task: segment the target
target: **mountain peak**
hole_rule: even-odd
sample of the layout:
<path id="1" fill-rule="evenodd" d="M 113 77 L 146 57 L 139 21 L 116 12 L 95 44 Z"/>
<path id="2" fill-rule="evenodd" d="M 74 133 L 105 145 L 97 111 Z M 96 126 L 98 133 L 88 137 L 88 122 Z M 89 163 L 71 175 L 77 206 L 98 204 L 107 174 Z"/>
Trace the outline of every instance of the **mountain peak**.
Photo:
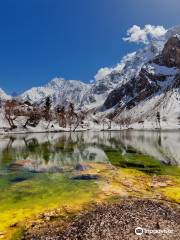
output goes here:
<path id="1" fill-rule="evenodd" d="M 175 26 L 171 28 L 166 32 L 165 37 L 167 41 L 170 37 L 177 35 L 180 35 L 180 26 Z"/>
<path id="2" fill-rule="evenodd" d="M 0 90 L 0 99 L 2 100 L 6 100 L 11 99 L 11 96 L 7 95 L 3 89 L 1 87 Z"/>

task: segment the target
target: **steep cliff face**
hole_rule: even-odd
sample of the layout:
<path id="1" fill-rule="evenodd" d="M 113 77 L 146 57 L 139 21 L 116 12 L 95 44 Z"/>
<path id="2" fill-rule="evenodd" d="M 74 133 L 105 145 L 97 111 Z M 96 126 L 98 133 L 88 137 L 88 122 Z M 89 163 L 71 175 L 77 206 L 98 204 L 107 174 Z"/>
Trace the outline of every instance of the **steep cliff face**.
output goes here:
<path id="1" fill-rule="evenodd" d="M 157 57 L 154 61 L 156 63 L 160 65 L 170 67 L 168 68 L 175 67 L 180 68 L 180 36 L 176 35 L 176 36 L 170 38 L 165 45 L 161 55 Z"/>
<path id="2" fill-rule="evenodd" d="M 143 65 L 137 77 L 131 79 L 127 82 L 118 88 L 113 90 L 108 96 L 103 105 L 103 110 L 107 110 L 114 107 L 113 113 L 116 117 L 126 110 L 127 112 L 140 104 L 144 103 L 152 98 L 156 98 L 156 97 L 161 95 L 165 95 L 169 92 L 179 88 L 180 86 L 180 38 L 177 36 L 170 38 L 165 45 L 161 53 L 147 63 Z M 158 103 L 155 104 L 158 106 Z M 180 113 L 180 106 L 179 111 Z"/>
<path id="3" fill-rule="evenodd" d="M 116 107 L 124 109 L 125 105 L 127 109 L 129 109 L 133 107 L 141 101 L 148 97 L 152 96 L 151 95 L 159 90 L 159 87 L 154 80 L 152 75 L 150 73 L 149 74 L 145 68 L 142 68 L 137 78 L 131 80 L 125 84 L 121 86 L 121 87 L 114 90 L 110 93 L 104 104 L 104 109 L 108 109 L 113 107 L 116 106 Z M 158 77 L 157 75 L 156 78 Z"/>

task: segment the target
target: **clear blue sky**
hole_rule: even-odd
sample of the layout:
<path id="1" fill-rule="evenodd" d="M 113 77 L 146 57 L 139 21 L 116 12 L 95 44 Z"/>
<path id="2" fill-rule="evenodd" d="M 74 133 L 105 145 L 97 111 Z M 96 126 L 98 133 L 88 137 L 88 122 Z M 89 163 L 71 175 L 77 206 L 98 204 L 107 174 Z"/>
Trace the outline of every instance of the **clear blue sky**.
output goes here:
<path id="1" fill-rule="evenodd" d="M 19 93 L 33 86 L 38 86 L 47 83 L 52 77 L 61 76 L 67 79 L 79 79 L 85 81 L 92 79 L 96 72 L 101 67 L 115 65 L 125 53 L 130 52 L 135 49 L 136 45 L 126 43 L 121 40 L 126 34 L 127 29 L 134 24 L 142 26 L 146 24 L 159 25 L 163 25 L 169 27 L 180 24 L 180 0 L 0 0 L 0 87 L 9 93 L 16 91 Z"/>

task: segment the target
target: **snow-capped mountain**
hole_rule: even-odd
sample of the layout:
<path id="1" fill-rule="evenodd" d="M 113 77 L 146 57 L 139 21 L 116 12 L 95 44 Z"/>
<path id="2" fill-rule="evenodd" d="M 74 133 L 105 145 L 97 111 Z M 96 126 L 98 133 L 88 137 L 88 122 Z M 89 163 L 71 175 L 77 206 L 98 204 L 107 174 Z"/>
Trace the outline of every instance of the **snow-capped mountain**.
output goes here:
<path id="1" fill-rule="evenodd" d="M 72 102 L 78 107 L 88 108 L 88 109 L 102 106 L 105 100 L 110 92 L 138 74 L 140 70 L 144 63 L 148 61 L 154 57 L 159 53 L 159 49 L 153 46 L 148 46 L 143 49 L 141 49 L 136 52 L 126 55 L 116 67 L 107 75 L 103 78 L 98 80 L 91 84 L 88 84 L 80 81 L 74 80 L 66 80 L 62 78 L 56 78 L 52 80 L 46 85 L 42 87 L 35 87 L 23 93 L 20 97 L 23 101 L 29 101 L 33 103 L 41 103 L 46 97 L 50 96 L 54 104 L 55 105 L 60 104 L 65 105 L 70 102 Z"/>
<path id="2" fill-rule="evenodd" d="M 141 69 L 144 64 L 152 59 L 159 54 L 163 47 L 167 38 L 173 34 L 176 34 L 179 30 L 177 27 L 176 29 L 172 29 L 164 36 L 155 41 L 152 41 L 146 46 L 142 49 L 140 49 L 136 52 L 130 53 L 123 57 L 119 64 L 108 72 L 108 74 L 97 80 L 92 84 L 86 84 L 80 81 L 72 80 L 66 80 L 62 78 L 56 78 L 49 82 L 46 86 L 42 87 L 33 88 L 25 92 L 20 96 L 23 100 L 27 100 L 31 102 L 40 102 L 44 100 L 48 95 L 53 99 L 54 105 L 61 104 L 65 104 L 69 102 L 73 102 L 78 107 L 85 107 L 89 109 L 102 106 L 108 95 L 111 91 L 138 75 Z"/>
<path id="3" fill-rule="evenodd" d="M 110 113 L 115 119 L 120 117 L 132 119 L 132 122 L 142 122 L 146 119 L 150 119 L 151 123 L 153 118 L 158 112 L 166 119 L 170 116 L 177 120 L 180 116 L 180 85 L 179 81 L 180 77 L 180 27 L 175 27 L 163 32 L 158 38 L 150 37 L 144 47 L 123 57 L 121 61 L 113 68 L 105 68 L 107 74 L 97 74 L 94 82 L 89 84 L 75 80 L 66 80 L 62 78 L 56 78 L 52 80 L 45 86 L 33 88 L 23 93 L 20 97 L 23 101 L 27 101 L 40 104 L 43 103 L 46 97 L 51 97 L 54 106 L 59 105 L 66 105 L 70 102 L 74 103 L 77 109 L 96 109 L 96 113 L 108 115 Z M 104 69 L 100 69 L 100 73 Z"/>
<path id="4" fill-rule="evenodd" d="M 74 80 L 66 80 L 62 78 L 56 78 L 52 80 L 49 83 L 43 87 L 35 87 L 23 93 L 20 97 L 23 101 L 28 101 L 32 103 L 37 103 L 41 104 L 45 99 L 46 97 L 50 97 L 52 101 L 54 106 L 59 105 L 66 105 L 71 102 L 74 103 L 74 104 L 76 108 L 92 108 L 103 104 L 105 99 L 108 95 L 109 92 L 115 88 L 110 84 L 112 83 L 104 82 L 99 82 L 95 84 L 88 84 L 80 81 Z"/>
<path id="5" fill-rule="evenodd" d="M 139 123 L 143 124 L 148 121 L 152 124 L 154 121 L 154 127 L 157 127 L 157 118 L 162 119 L 164 125 L 173 124 L 180 125 L 180 53 L 180 35 L 177 34 L 169 38 L 162 51 L 158 55 L 147 62 L 142 66 L 137 76 L 135 76 L 128 81 L 123 83 L 121 86 L 113 90 L 108 96 L 103 106 L 103 110 L 114 109 L 110 112 L 114 118 L 125 119 L 129 121 L 129 124 L 135 123 Z"/>
<path id="6" fill-rule="evenodd" d="M 25 92 L 20 96 L 22 100 L 27 101 L 29 101 L 33 103 L 41 103 L 45 98 L 49 96 L 53 102 L 54 105 L 61 104 L 61 105 L 65 105 L 69 102 L 73 102 L 76 106 L 89 103 L 90 99 L 89 91 L 90 87 L 90 85 L 76 80 L 66 80 L 62 78 L 56 78 L 52 80 L 45 86 L 43 87 L 35 87 Z"/>
<path id="7" fill-rule="evenodd" d="M 0 87 L 0 100 L 7 100 L 11 99 L 11 96 L 7 95 L 4 90 L 3 91 Z"/>

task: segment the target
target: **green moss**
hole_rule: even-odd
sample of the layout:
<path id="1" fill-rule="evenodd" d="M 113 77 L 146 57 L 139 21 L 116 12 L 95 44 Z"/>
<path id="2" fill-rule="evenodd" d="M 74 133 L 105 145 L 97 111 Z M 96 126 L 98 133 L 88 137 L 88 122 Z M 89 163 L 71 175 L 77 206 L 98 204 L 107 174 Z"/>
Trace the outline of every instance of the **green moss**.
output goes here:
<path id="1" fill-rule="evenodd" d="M 8 186 L 9 188 L 12 184 L 13 182 L 15 185 L 16 181 L 16 178 L 18 183 L 18 179 L 22 179 L 26 180 L 30 179 L 35 176 L 35 174 L 27 171 L 11 171 L 13 172 L 4 173 L 2 178 L 0 178 L 0 190 L 2 190 L 2 191 L 7 189 Z"/>
<path id="2" fill-rule="evenodd" d="M 127 148 L 130 149 L 125 152 L 127 153 L 123 155 L 121 151 L 116 151 L 112 149 L 105 149 L 105 151 L 107 155 L 109 160 L 113 165 L 125 168 L 133 168 L 150 174 L 169 175 L 176 176 L 180 176 L 180 170 L 177 166 L 173 166 L 167 165 L 152 157 L 147 155 L 142 154 L 137 152 L 131 148 Z"/>
<path id="3" fill-rule="evenodd" d="M 162 166 L 161 170 L 162 174 L 166 175 L 177 176 L 179 179 L 180 177 L 180 167 L 176 166 L 164 165 L 166 164 L 162 165 Z"/>
<path id="4" fill-rule="evenodd" d="M 156 173 L 160 172 L 161 163 L 153 158 L 146 155 L 143 155 L 136 152 L 135 154 L 132 150 L 131 150 L 127 152 L 123 155 L 121 152 L 117 151 L 109 150 L 107 150 L 105 151 L 109 159 L 109 160 L 113 165 L 122 167 L 127 168 L 133 168 L 146 172 L 153 173 L 157 172 Z"/>

